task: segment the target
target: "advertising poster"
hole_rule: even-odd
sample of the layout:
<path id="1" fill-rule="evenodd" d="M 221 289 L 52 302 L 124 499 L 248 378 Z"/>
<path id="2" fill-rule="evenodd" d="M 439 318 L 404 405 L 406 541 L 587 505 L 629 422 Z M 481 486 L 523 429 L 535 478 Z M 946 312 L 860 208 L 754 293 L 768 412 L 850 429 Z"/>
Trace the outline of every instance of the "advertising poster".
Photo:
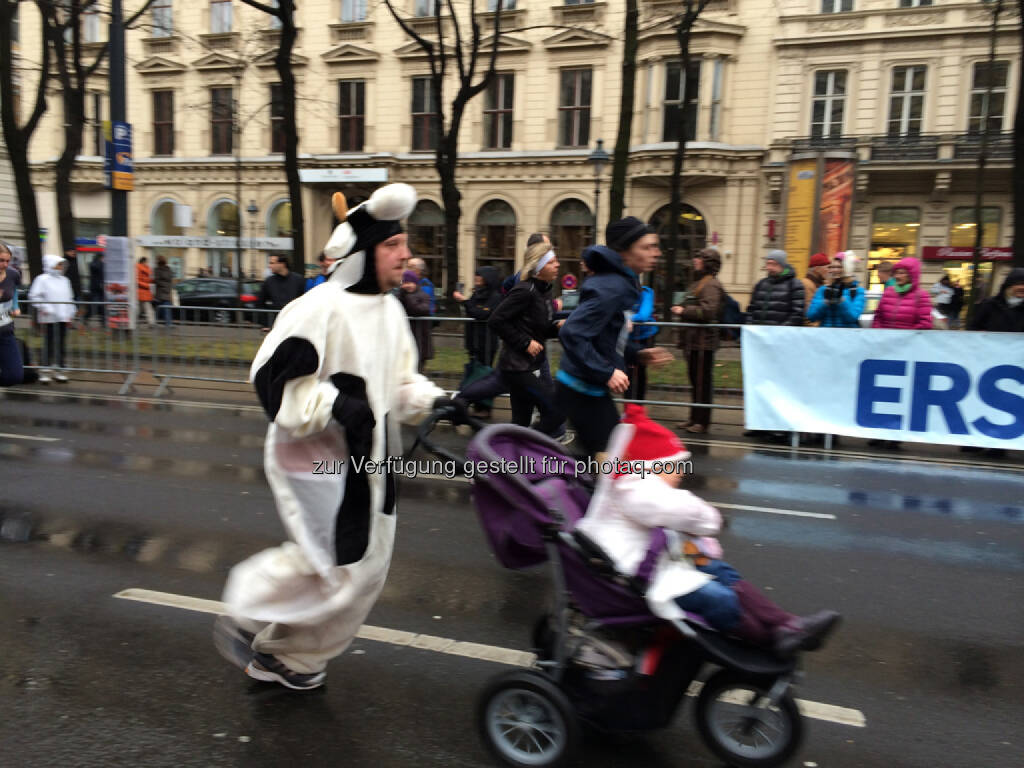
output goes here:
<path id="1" fill-rule="evenodd" d="M 110 189 L 128 191 L 133 190 L 133 169 L 131 124 L 118 121 L 104 121 L 105 149 L 104 165 L 105 183 L 106 188 Z"/>
<path id="2" fill-rule="evenodd" d="M 137 312 L 137 300 L 135 270 L 132 257 L 131 238 L 108 236 L 105 240 L 104 268 L 105 300 L 109 302 L 123 302 L 123 304 L 108 304 L 106 311 L 107 326 L 114 329 L 134 329 Z"/>
<path id="3" fill-rule="evenodd" d="M 817 171 L 817 159 L 807 159 L 794 161 L 790 164 L 787 194 L 784 249 L 787 253 L 789 262 L 798 276 L 806 272 L 809 259 L 815 220 L 815 206 Z"/>
<path id="4" fill-rule="evenodd" d="M 818 242 L 815 251 L 819 251 L 831 256 L 838 252 L 847 250 L 851 223 L 855 173 L 855 163 L 851 160 L 840 160 L 828 159 L 826 163 L 822 181 L 821 200 L 819 210 Z"/>

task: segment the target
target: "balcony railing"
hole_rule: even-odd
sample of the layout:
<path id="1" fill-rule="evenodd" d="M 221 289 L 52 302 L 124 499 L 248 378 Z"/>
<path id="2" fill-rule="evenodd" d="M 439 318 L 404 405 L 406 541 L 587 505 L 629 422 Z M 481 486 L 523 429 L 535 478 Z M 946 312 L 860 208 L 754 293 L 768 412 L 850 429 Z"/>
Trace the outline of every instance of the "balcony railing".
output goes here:
<path id="1" fill-rule="evenodd" d="M 939 156 L 939 136 L 929 135 L 915 134 L 917 135 L 891 136 L 887 135 L 870 137 L 870 160 L 875 161 L 937 160 Z"/>
<path id="2" fill-rule="evenodd" d="M 1012 133 L 1002 133 L 998 134 L 989 134 L 985 153 L 988 159 L 1013 159 L 1014 154 Z M 954 147 L 954 158 L 974 160 L 979 157 L 982 135 L 974 133 L 968 133 L 956 136 Z"/>
<path id="3" fill-rule="evenodd" d="M 824 151 L 833 150 L 852 151 L 856 148 L 857 138 L 848 136 L 818 137 L 811 137 L 793 138 L 792 145 L 792 151 L 795 153 L 810 151 Z"/>

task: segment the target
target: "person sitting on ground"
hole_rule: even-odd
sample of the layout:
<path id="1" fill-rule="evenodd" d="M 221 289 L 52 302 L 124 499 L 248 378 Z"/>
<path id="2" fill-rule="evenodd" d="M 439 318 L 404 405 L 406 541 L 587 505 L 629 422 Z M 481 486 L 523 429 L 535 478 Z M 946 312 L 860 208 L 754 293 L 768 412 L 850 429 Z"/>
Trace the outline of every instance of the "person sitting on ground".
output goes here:
<path id="1" fill-rule="evenodd" d="M 817 290 L 811 301 L 807 316 L 809 320 L 820 322 L 821 327 L 859 328 L 859 318 L 863 311 L 866 300 L 866 295 L 859 285 L 855 275 L 860 260 L 853 251 L 837 254 L 830 263 L 828 269 L 828 282 Z"/>
<path id="2" fill-rule="evenodd" d="M 720 531 L 722 520 L 718 510 L 687 490 L 679 488 L 689 453 L 676 435 L 650 419 L 642 406 L 628 403 L 623 420 L 608 442 L 611 450 L 607 459 L 618 472 L 614 478 L 605 478 L 587 512 L 576 527 L 609 555 L 618 572 L 634 577 L 647 556 L 654 528 L 665 529 L 669 545 L 660 556 L 646 588 L 645 600 L 654 614 L 666 619 L 683 618 L 686 612 L 698 614 L 713 628 L 760 647 L 772 648 L 779 656 L 788 656 L 800 650 L 816 650 L 841 621 L 839 613 L 827 609 L 801 618 L 784 610 L 739 575 L 729 564 L 720 560 L 721 548 L 713 537 Z M 616 455 L 624 443 L 628 443 L 621 456 Z"/>

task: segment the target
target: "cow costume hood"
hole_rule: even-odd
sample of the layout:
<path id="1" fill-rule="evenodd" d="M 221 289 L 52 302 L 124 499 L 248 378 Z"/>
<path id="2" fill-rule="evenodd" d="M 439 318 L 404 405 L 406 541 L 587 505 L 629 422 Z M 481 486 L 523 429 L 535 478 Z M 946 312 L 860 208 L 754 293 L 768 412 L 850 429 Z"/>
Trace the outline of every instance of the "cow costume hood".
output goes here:
<path id="1" fill-rule="evenodd" d="M 336 260 L 330 271 L 332 281 L 338 282 L 347 290 L 354 293 L 373 294 L 383 293 L 377 279 L 375 252 L 376 245 L 402 232 L 401 220 L 407 218 L 415 208 L 417 196 L 413 187 L 403 183 L 394 183 L 375 190 L 370 199 L 349 210 L 344 194 L 337 192 L 332 196 L 332 207 L 339 222 L 323 250 L 327 258 Z"/>

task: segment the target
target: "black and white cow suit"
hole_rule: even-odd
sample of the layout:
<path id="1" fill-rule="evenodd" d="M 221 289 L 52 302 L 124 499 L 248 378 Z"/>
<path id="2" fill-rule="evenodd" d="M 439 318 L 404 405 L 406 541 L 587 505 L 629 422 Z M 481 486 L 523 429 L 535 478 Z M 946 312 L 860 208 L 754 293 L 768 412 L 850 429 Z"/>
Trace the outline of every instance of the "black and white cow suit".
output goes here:
<path id="1" fill-rule="evenodd" d="M 265 443 L 264 467 L 279 513 L 292 540 L 253 556 L 231 570 L 223 597 L 236 624 L 256 633 L 252 648 L 262 654 L 270 654 L 296 673 L 316 674 L 348 647 L 381 592 L 390 563 L 395 532 L 394 480 L 385 472 L 355 471 L 349 454 L 381 464 L 401 450 L 399 423 L 423 416 L 445 393 L 417 372 L 417 353 L 406 315 L 396 297 L 382 291 L 377 282 L 374 246 L 401 232 L 400 223 L 415 207 L 416 192 L 406 184 L 392 184 L 377 190 L 369 200 L 348 212 L 340 195 L 335 195 L 335 209 L 342 220 L 324 249 L 328 258 L 340 258 L 327 280 L 286 306 L 269 332 L 252 365 L 251 379 L 271 420 Z"/>

